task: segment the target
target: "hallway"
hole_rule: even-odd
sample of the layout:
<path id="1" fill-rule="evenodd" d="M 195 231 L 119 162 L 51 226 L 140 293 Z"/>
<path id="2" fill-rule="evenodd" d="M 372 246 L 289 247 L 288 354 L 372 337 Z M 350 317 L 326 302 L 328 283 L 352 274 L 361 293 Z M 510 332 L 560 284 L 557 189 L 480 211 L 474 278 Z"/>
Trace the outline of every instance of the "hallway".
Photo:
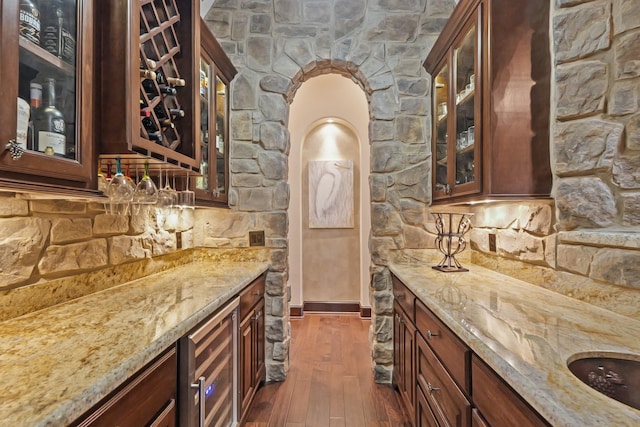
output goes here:
<path id="1" fill-rule="evenodd" d="M 405 427 L 410 426 L 400 405 L 399 397 L 390 386 L 375 384 L 373 380 L 368 333 L 370 321 L 351 314 L 324 314 L 306 313 L 304 318 L 291 318 L 292 340 L 290 354 L 290 369 L 286 381 L 263 385 L 258 391 L 246 423 L 247 427 Z"/>

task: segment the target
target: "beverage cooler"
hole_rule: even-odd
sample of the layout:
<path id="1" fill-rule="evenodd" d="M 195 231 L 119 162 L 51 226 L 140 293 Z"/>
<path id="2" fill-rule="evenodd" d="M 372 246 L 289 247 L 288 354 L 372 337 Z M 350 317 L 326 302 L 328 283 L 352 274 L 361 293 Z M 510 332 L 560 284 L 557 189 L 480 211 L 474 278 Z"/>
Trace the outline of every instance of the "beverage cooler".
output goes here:
<path id="1" fill-rule="evenodd" d="M 238 311 L 239 300 L 237 297 L 191 334 L 182 338 L 179 343 L 180 361 L 179 407 L 180 419 L 179 425 L 185 427 L 223 427 L 236 426 L 238 422 L 237 387 L 238 356 L 237 351 Z"/>

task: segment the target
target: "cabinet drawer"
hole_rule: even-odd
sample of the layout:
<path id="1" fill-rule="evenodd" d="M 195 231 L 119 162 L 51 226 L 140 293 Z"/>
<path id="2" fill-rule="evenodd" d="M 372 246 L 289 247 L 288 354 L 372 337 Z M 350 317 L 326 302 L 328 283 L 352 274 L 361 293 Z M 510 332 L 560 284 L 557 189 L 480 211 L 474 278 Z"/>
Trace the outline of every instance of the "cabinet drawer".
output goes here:
<path id="1" fill-rule="evenodd" d="M 469 348 L 430 311 L 421 301 L 417 301 L 416 306 L 416 328 L 426 340 L 435 353 L 444 364 L 446 368 L 456 383 L 469 395 L 470 391 L 469 368 L 471 352 Z"/>
<path id="2" fill-rule="evenodd" d="M 482 361 L 475 354 L 472 358 L 472 390 L 474 403 L 488 424 L 493 427 L 508 426 L 531 427 L 541 427 L 550 425 L 514 391 Z"/>
<path id="3" fill-rule="evenodd" d="M 440 426 L 451 426 L 466 427 L 470 425 L 471 415 L 471 406 L 468 400 L 449 375 L 423 338 L 417 334 L 417 385 L 424 395 Z"/>
<path id="4" fill-rule="evenodd" d="M 246 315 L 250 313 L 252 308 L 260 301 L 260 299 L 264 297 L 265 289 L 265 282 L 266 274 L 263 274 L 243 290 L 241 291 L 240 296 L 240 319 L 244 319 Z"/>
<path id="5" fill-rule="evenodd" d="M 407 315 L 409 319 L 412 323 L 415 323 L 415 297 L 411 291 L 396 277 L 392 275 L 392 280 L 394 301 L 396 301 L 402 308 Z"/>
<path id="6" fill-rule="evenodd" d="M 170 426 L 175 426 L 175 401 L 177 393 L 177 357 L 175 345 L 163 355 L 131 379 L 128 383 L 89 412 L 82 421 L 71 425 L 85 427 L 109 427 L 116 426 L 130 427 L 147 425 Z"/>

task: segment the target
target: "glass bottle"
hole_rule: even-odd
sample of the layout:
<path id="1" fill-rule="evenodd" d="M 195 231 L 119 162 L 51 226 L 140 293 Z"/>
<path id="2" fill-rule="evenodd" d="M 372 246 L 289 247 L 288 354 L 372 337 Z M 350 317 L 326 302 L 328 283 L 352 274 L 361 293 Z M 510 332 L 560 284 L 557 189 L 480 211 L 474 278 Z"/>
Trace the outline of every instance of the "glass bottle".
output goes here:
<path id="1" fill-rule="evenodd" d="M 43 152 L 51 152 L 47 148 L 52 149 L 54 154 L 62 156 L 66 155 L 66 133 L 65 131 L 66 125 L 63 114 L 56 108 L 56 81 L 52 78 L 48 78 L 45 85 L 48 97 L 47 100 L 47 107 L 37 110 L 37 115 L 34 121 L 34 126 L 37 136 L 37 150 Z"/>
<path id="2" fill-rule="evenodd" d="M 41 46 L 50 53 L 61 58 L 69 63 L 73 63 L 75 59 L 75 26 L 67 13 L 62 0 L 47 0 L 42 5 L 41 11 L 42 13 Z"/>
<path id="3" fill-rule="evenodd" d="M 40 44 L 40 37 L 41 25 L 39 8 L 34 0 L 20 0 L 19 21 L 19 34 L 28 40 L 38 45 Z"/>

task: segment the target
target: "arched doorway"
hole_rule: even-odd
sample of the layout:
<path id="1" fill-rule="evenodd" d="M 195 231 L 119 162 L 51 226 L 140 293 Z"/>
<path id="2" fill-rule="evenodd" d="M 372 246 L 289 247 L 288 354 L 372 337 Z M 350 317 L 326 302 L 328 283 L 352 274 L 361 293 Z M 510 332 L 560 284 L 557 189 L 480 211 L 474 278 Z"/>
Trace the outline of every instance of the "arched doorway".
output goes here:
<path id="1" fill-rule="evenodd" d="M 301 313 L 304 305 L 310 310 L 358 311 L 368 313 L 370 309 L 369 294 L 369 265 L 371 257 L 368 248 L 368 240 L 370 228 L 370 203 L 368 179 L 370 171 L 369 159 L 370 155 L 368 136 L 369 108 L 366 96 L 360 86 L 339 74 L 325 74 L 305 81 L 297 90 L 290 108 L 289 128 L 291 137 L 291 147 L 289 166 L 289 181 L 291 188 L 291 199 L 289 215 L 289 282 L 291 289 L 291 307 L 293 313 Z M 353 181 L 341 191 L 352 190 L 353 223 L 327 224 L 314 224 L 309 210 L 315 203 L 316 191 L 309 175 L 310 170 L 326 167 L 333 168 L 328 174 L 341 174 Z"/>

